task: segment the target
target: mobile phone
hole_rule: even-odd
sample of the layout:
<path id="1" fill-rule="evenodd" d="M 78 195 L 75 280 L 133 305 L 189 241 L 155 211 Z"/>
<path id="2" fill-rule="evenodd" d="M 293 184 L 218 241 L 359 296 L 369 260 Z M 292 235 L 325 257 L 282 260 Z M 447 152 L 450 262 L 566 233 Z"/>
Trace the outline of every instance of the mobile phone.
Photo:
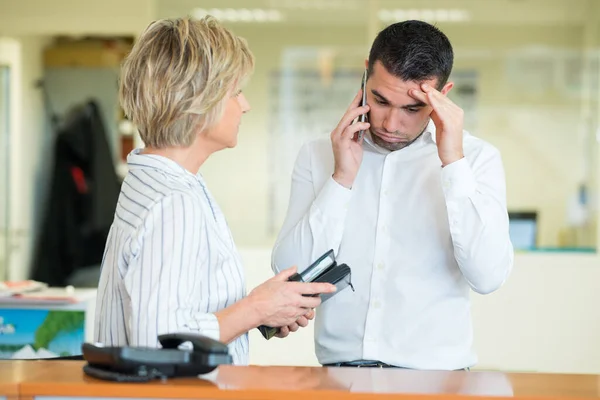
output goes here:
<path id="1" fill-rule="evenodd" d="M 333 249 L 330 250 L 317 259 L 317 260 L 301 273 L 297 273 L 293 275 L 289 278 L 290 281 L 311 282 L 320 276 L 331 267 L 336 265 L 336 263 Z"/>
<path id="2" fill-rule="evenodd" d="M 332 293 L 313 294 L 315 295 L 304 294 L 303 296 L 321 296 L 321 304 L 325 301 L 349 286 L 354 292 L 354 288 L 351 282 L 351 271 L 349 266 L 345 264 L 337 264 L 333 249 L 330 249 L 315 261 L 301 273 L 297 273 L 288 278 L 289 281 L 302 282 L 324 282 L 336 285 L 337 291 Z M 280 328 L 262 325 L 257 328 L 267 341 L 277 334 Z"/>
<path id="3" fill-rule="evenodd" d="M 360 106 L 364 106 L 367 104 L 366 99 L 367 98 L 366 93 L 367 70 L 367 69 L 366 68 L 363 74 L 361 86 L 362 92 L 362 96 L 360 104 Z M 366 113 L 360 115 L 357 122 L 367 122 L 367 114 Z M 364 130 L 360 130 L 357 135 L 357 141 L 361 140 L 363 136 L 365 131 Z"/>

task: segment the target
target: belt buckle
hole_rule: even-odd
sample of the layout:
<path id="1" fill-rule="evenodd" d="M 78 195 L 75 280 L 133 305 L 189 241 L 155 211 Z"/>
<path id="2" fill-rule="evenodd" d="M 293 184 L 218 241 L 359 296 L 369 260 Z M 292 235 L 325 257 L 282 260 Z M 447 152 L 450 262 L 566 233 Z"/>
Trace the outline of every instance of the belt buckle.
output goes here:
<path id="1" fill-rule="evenodd" d="M 367 368 L 376 367 L 383 368 L 382 363 L 378 362 L 370 362 L 372 363 L 357 364 L 356 367 L 359 368 L 363 367 Z"/>

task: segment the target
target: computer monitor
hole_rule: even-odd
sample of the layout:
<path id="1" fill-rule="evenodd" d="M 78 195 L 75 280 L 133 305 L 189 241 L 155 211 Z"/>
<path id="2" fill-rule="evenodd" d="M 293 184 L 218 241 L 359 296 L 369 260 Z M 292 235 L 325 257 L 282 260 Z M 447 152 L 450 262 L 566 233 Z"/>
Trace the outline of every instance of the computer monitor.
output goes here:
<path id="1" fill-rule="evenodd" d="M 528 212 L 518 211 L 520 212 L 509 212 L 509 233 L 513 246 L 515 250 L 528 250 L 537 247 L 537 212 L 526 211 Z"/>

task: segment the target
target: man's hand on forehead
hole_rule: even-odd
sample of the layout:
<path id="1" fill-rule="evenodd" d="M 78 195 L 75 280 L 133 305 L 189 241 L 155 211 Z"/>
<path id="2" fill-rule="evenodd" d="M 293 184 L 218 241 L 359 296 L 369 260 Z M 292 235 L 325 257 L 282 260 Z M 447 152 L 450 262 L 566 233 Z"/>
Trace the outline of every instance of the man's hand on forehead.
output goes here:
<path id="1" fill-rule="evenodd" d="M 462 109 L 454 103 L 444 94 L 428 84 L 425 83 L 420 85 L 420 89 L 409 89 L 409 95 L 416 100 L 424 103 L 432 107 L 431 118 L 436 126 L 436 142 L 438 149 L 438 153 L 443 166 L 450 164 L 463 158 L 463 129 L 464 113 Z"/>

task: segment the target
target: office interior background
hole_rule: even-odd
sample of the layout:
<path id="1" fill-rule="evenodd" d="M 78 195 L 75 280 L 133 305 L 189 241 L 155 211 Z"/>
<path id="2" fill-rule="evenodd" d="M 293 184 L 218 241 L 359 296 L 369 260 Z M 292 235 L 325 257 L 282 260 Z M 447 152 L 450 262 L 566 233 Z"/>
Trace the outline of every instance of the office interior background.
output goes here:
<path id="1" fill-rule="evenodd" d="M 256 58 L 256 71 L 244 91 L 253 109 L 243 118 L 237 148 L 213 155 L 201 170 L 225 214 L 245 264 L 249 290 L 272 275 L 270 264 L 271 248 L 286 211 L 292 169 L 297 151 L 305 141 L 329 135 L 358 89 L 370 44 L 379 30 L 395 21 L 418 18 L 437 24 L 449 37 L 455 49 L 455 65 L 451 79 L 457 84 L 450 95 L 465 111 L 465 129 L 498 147 L 504 159 L 512 239 L 516 250 L 514 270 L 503 288 L 491 296 L 472 295 L 475 345 L 481 370 L 600 373 L 600 271 L 598 211 L 600 116 L 600 0 L 103 0 L 0 0 L 0 281 L 31 278 L 35 265 L 35 254 L 52 191 L 57 137 L 73 112 L 91 99 L 98 105 L 116 176 L 123 177 L 127 169 L 123 159 L 132 148 L 141 145 L 134 128 L 124 116 L 117 99 L 119 64 L 141 32 L 154 18 L 215 15 L 237 34 L 246 38 Z M 318 365 L 313 350 L 312 325 L 283 340 L 265 341 L 258 332 L 251 332 L 251 364 Z M 85 265 L 67 278 L 74 286 L 94 286 L 99 265 Z"/>

